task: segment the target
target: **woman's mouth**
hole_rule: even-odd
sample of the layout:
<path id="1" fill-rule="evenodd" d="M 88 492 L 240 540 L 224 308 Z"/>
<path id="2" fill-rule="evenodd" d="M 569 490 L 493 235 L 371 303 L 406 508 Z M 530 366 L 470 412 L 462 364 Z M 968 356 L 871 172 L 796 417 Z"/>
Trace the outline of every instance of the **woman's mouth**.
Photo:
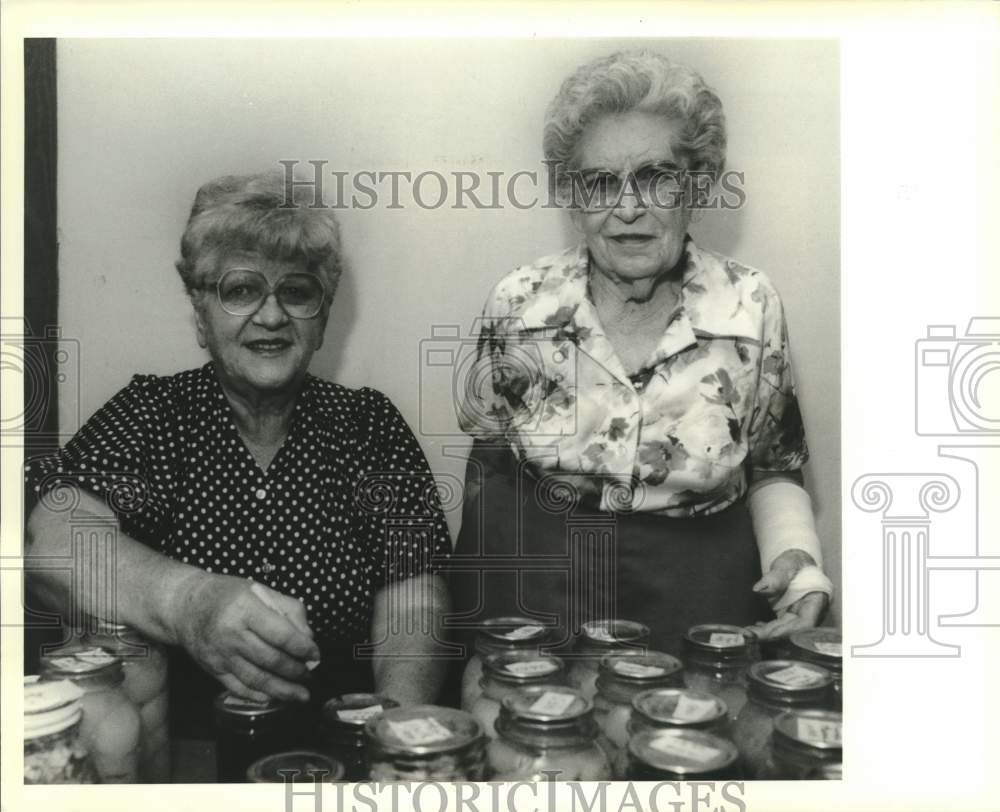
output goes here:
<path id="1" fill-rule="evenodd" d="M 626 247 L 641 247 L 650 243 L 655 238 L 651 235 L 643 234 L 620 234 L 609 237 L 609 239 L 619 246 Z"/>
<path id="2" fill-rule="evenodd" d="M 291 346 L 291 342 L 283 339 L 261 339 L 248 342 L 244 345 L 253 352 L 263 355 L 277 355 L 281 353 Z"/>

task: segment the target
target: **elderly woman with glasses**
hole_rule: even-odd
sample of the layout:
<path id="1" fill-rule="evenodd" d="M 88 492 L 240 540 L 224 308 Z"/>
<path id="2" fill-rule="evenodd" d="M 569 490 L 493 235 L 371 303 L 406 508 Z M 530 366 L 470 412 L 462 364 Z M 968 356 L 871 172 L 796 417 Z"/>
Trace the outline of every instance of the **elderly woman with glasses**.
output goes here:
<path id="1" fill-rule="evenodd" d="M 222 177 L 200 188 L 182 239 L 178 270 L 194 310 L 197 340 L 211 358 L 204 366 L 169 376 L 138 375 L 92 417 L 62 451 L 28 465 L 28 482 L 39 499 L 28 523 L 29 557 L 69 555 L 70 523 L 80 517 L 114 514 L 118 527 L 113 605 L 99 593 L 96 574 L 105 563 L 92 551 L 82 564 L 95 574 L 71 593 L 64 579 L 45 569 L 31 573 L 40 592 L 56 606 L 99 615 L 113 608 L 116 620 L 174 648 L 186 680 L 183 705 L 197 705 L 194 694 L 218 692 L 218 684 L 248 699 L 306 701 L 310 696 L 376 688 L 403 703 L 435 699 L 439 667 L 434 657 L 437 618 L 447 604 L 433 558 L 450 553 L 450 541 L 432 478 L 419 445 L 398 410 L 383 393 L 367 388 L 353 390 L 311 376 L 306 369 L 322 342 L 342 265 L 338 226 L 331 209 L 314 207 L 313 191 L 275 174 Z M 67 487 L 75 490 L 72 516 L 54 495 Z M 356 656 L 358 643 L 369 646 L 369 657 Z M 389 523 L 402 515 L 409 519 L 405 528 Z"/>
<path id="2" fill-rule="evenodd" d="M 552 619 L 574 633 L 582 622 L 610 616 L 640 621 L 651 629 L 653 648 L 677 653 L 682 636 L 692 624 L 721 623 L 752 627 L 766 639 L 818 624 L 831 593 L 802 476 L 807 450 L 789 359 L 788 337 L 780 297 L 764 273 L 695 244 L 688 231 L 693 209 L 706 204 L 725 163 L 726 131 L 721 101 L 697 73 L 654 52 L 623 52 L 585 64 L 565 81 L 547 113 L 543 142 L 546 162 L 583 242 L 578 246 L 518 268 L 494 285 L 480 323 L 479 367 L 459 411 L 463 428 L 476 439 L 469 462 L 462 531 L 453 558 L 453 600 L 474 617 L 518 615 Z"/>

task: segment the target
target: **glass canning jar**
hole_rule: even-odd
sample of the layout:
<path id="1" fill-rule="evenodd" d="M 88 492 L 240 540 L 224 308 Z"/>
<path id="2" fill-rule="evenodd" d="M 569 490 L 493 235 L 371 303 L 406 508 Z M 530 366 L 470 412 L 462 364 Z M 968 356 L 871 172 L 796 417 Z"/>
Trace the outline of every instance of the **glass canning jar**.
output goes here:
<path id="1" fill-rule="evenodd" d="M 842 717 L 839 712 L 820 710 L 785 711 L 775 719 L 771 743 L 771 752 L 773 767 L 772 777 L 778 780 L 798 780 L 836 777 L 835 772 L 840 768 L 842 756 Z"/>
<path id="2" fill-rule="evenodd" d="M 398 707 L 398 702 L 384 695 L 365 693 L 351 693 L 327 700 L 321 710 L 320 733 L 325 751 L 344 765 L 344 778 L 349 781 L 365 781 L 368 776 L 368 760 L 366 750 L 365 725 L 369 719 L 380 716 L 384 710 Z"/>
<path id="3" fill-rule="evenodd" d="M 82 713 L 80 735 L 91 756 L 102 783 L 136 783 L 138 779 L 141 721 L 138 710 L 124 692 L 123 687 L 125 676 L 122 660 L 97 647 L 84 647 L 74 643 L 42 655 L 40 659 L 42 681 L 69 680 L 84 692 L 81 702 Z"/>
<path id="4" fill-rule="evenodd" d="M 370 764 L 369 778 L 374 781 L 391 782 L 416 781 L 481 781 L 484 773 L 486 737 L 478 720 L 469 713 L 456 709 L 430 705 L 419 705 L 384 710 L 383 714 L 367 721 L 365 728 Z"/>
<path id="5" fill-rule="evenodd" d="M 504 698 L 496 726 L 498 737 L 490 742 L 487 755 L 489 772 L 493 780 L 509 781 L 576 780 L 606 780 L 612 777 L 611 767 L 606 754 L 597 741 L 599 730 L 592 716 L 592 702 L 578 690 L 556 685 L 542 685 L 520 689 Z"/>
<path id="6" fill-rule="evenodd" d="M 486 735 L 490 738 L 495 738 L 497 734 L 495 724 L 500 714 L 502 701 L 513 692 L 521 688 L 543 684 L 560 684 L 565 682 L 564 663 L 555 657 L 533 654 L 526 651 L 487 655 L 484 664 L 484 671 L 481 680 L 482 692 L 469 710 L 482 724 Z"/>
<path id="7" fill-rule="evenodd" d="M 23 772 L 25 784 L 74 784 L 97 783 L 99 779 L 88 751 L 80 735 L 83 691 L 69 681 L 40 682 L 37 676 L 25 677 L 24 692 L 24 755 Z"/>
<path id="8" fill-rule="evenodd" d="M 632 780 L 651 781 L 688 781 L 701 780 L 714 781 L 740 778 L 738 751 L 732 742 L 704 731 L 676 729 L 642 730 L 629 740 L 627 777 Z"/>
<path id="9" fill-rule="evenodd" d="M 733 727 L 733 739 L 739 749 L 746 778 L 768 778 L 772 768 L 770 757 L 770 741 L 775 718 L 787 710 L 812 709 L 827 709 L 831 700 L 832 676 L 825 668 L 808 663 L 786 660 L 774 660 L 753 664 L 748 673 L 748 699 Z"/>
<path id="10" fill-rule="evenodd" d="M 344 766 L 335 759 L 321 753 L 304 750 L 297 750 L 273 754 L 257 760 L 247 769 L 246 778 L 250 783 L 334 783 L 344 778 Z"/>
<path id="11" fill-rule="evenodd" d="M 842 707 L 842 640 L 840 632 L 831 628 L 816 628 L 793 633 L 789 639 L 789 659 L 809 662 L 826 668 L 833 677 L 833 705 L 839 711 Z"/>
<path id="12" fill-rule="evenodd" d="M 627 652 L 644 652 L 649 642 L 650 632 L 649 628 L 642 624 L 634 621 L 617 619 L 604 619 L 583 624 L 576 639 L 573 655 L 569 663 L 567 680 L 570 686 L 579 689 L 587 699 L 593 699 L 597 692 L 596 683 L 600 661 L 605 655 Z"/>
<path id="13" fill-rule="evenodd" d="M 726 703 L 731 720 L 735 719 L 746 701 L 746 672 L 751 663 L 759 659 L 759 649 L 756 635 L 740 627 L 722 624 L 705 624 L 691 627 L 685 635 L 683 641 L 683 653 L 686 687 L 716 695 Z"/>
<path id="14" fill-rule="evenodd" d="M 168 662 L 164 647 L 145 638 L 134 630 L 124 625 L 96 620 L 96 631 L 88 633 L 83 637 L 84 644 L 99 647 L 122 660 L 124 671 L 123 691 L 136 707 L 140 715 L 141 735 L 139 774 L 141 780 L 151 783 L 167 783 L 170 779 L 170 752 L 168 686 Z"/>
<path id="15" fill-rule="evenodd" d="M 477 631 L 474 645 L 475 651 L 463 670 L 461 693 L 461 709 L 469 711 L 482 692 L 481 681 L 483 674 L 483 661 L 488 655 L 517 652 L 539 654 L 541 646 L 551 642 L 551 631 L 533 620 L 521 617 L 500 617 L 486 620 Z"/>
<path id="16" fill-rule="evenodd" d="M 294 745 L 294 717 L 290 705 L 277 701 L 255 702 L 225 691 L 217 696 L 214 702 L 214 717 L 216 738 L 217 781 L 225 783 L 237 783 L 245 781 L 247 768 L 259 759 L 267 755 L 292 749 Z"/>

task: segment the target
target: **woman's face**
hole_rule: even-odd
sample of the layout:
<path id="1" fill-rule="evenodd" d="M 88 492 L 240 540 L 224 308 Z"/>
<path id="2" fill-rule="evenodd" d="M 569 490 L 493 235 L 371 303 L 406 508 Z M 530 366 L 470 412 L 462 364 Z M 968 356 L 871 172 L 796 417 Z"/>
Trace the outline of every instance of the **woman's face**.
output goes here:
<path id="1" fill-rule="evenodd" d="M 572 215 L 573 221 L 585 238 L 592 260 L 600 271 L 618 280 L 633 280 L 654 277 L 674 266 L 681 256 L 690 216 L 681 194 L 643 195 L 638 193 L 636 184 L 627 182 L 620 197 L 610 196 L 610 207 L 592 210 L 574 209 Z M 644 169 L 665 164 L 686 168 L 683 159 L 672 151 L 676 124 L 663 115 L 635 111 L 630 113 L 608 115 L 594 121 L 585 130 L 576 150 L 576 165 L 583 178 L 600 169 L 623 177 L 629 172 L 641 173 Z"/>
<path id="2" fill-rule="evenodd" d="M 223 309 L 216 294 L 215 285 L 225 272 L 237 267 L 259 271 L 272 287 L 286 274 L 307 272 L 304 262 L 294 262 L 270 260 L 254 252 L 236 251 L 224 255 L 218 263 L 215 271 L 207 275 L 201 301 L 195 306 L 198 342 L 210 352 L 223 384 L 239 392 L 265 394 L 294 393 L 305 374 L 313 354 L 322 344 L 327 315 L 326 307 L 316 317 L 309 319 L 295 319 L 287 314 L 272 292 L 254 314 L 243 316 L 232 315 Z"/>

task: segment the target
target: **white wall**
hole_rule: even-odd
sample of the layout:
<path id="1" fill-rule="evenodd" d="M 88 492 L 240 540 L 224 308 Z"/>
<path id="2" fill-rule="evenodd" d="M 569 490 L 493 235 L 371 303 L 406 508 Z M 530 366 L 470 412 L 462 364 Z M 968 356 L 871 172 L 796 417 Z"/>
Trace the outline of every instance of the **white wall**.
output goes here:
<path id="1" fill-rule="evenodd" d="M 169 373 L 203 363 L 189 310 L 173 265 L 189 205 L 199 184 L 220 174 L 270 168 L 280 159 L 327 160 L 332 171 L 542 171 L 540 141 L 544 109 L 564 77 L 580 62 L 631 43 L 599 40 L 449 41 L 374 41 L 60 40 L 58 48 L 59 122 L 60 319 L 65 336 L 81 341 L 80 401 L 64 396 L 60 411 L 64 428 L 92 413 L 135 372 Z M 730 130 L 729 168 L 745 172 L 748 205 L 736 212 L 706 212 L 692 230 L 699 243 L 767 271 L 784 297 L 812 459 L 808 472 L 829 571 L 840 582 L 839 102 L 837 45 L 832 41 L 729 40 L 664 40 L 650 44 L 700 70 L 724 101 Z M 470 325 L 494 280 L 514 266 L 561 248 L 574 238 L 563 215 L 555 210 L 387 209 L 381 205 L 368 211 L 344 210 L 341 219 L 350 270 L 332 311 L 326 344 L 314 360 L 313 372 L 351 386 L 370 385 L 387 392 L 418 431 L 421 342 L 436 324 Z M 441 438 L 420 436 L 433 469 L 462 477 L 463 459 L 443 457 Z M 424 408 L 439 416 L 451 413 L 450 390 L 437 384 L 423 391 Z"/>

